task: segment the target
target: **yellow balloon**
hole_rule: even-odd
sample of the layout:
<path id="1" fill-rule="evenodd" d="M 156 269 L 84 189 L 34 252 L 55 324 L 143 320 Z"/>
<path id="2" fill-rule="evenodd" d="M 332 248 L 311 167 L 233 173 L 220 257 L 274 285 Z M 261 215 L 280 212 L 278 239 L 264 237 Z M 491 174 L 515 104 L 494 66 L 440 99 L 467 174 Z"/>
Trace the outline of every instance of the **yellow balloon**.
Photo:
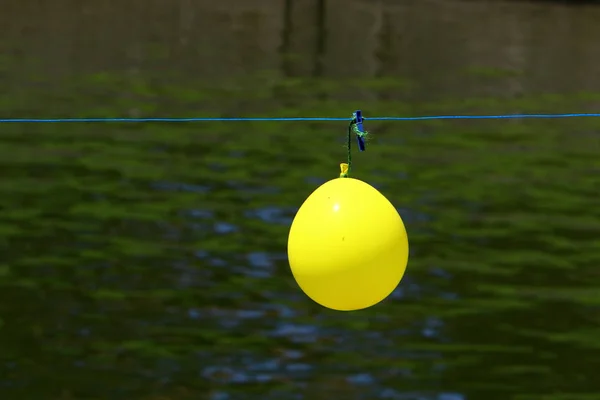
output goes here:
<path id="1" fill-rule="evenodd" d="M 402 279 L 407 265 L 409 248 L 407 235 L 403 221 L 393 205 L 377 189 L 362 181 L 346 177 L 330 180 L 315 190 L 304 202 L 297 213 L 291 226 L 288 239 L 288 257 L 293 276 L 300 287 L 311 299 L 325 307 L 341 311 L 359 310 L 375 305 L 389 296 Z"/>

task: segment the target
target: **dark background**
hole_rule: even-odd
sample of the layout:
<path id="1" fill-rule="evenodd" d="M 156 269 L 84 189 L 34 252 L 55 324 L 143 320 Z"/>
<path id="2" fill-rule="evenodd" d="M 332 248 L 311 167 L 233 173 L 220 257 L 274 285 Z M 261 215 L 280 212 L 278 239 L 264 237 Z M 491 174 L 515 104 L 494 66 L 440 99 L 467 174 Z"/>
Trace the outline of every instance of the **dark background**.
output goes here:
<path id="1" fill-rule="evenodd" d="M 343 313 L 324 310 L 305 297 L 292 279 L 286 259 L 287 232 L 295 211 L 314 188 L 339 174 L 338 163 L 345 161 L 345 123 L 294 123 L 0 124 L 0 399 L 5 400 L 103 399 L 112 400 L 375 400 L 600 400 L 600 118 L 554 120 L 367 122 L 376 138 L 366 153 L 354 155 L 354 176 L 376 185 L 399 209 L 409 232 L 411 255 L 407 274 L 394 294 L 382 304 L 361 312 Z M 563 6 L 552 2 L 294 0 L 98 0 L 6 1 L 0 13 L 0 117 L 5 118 L 88 117 L 316 116 L 347 117 L 359 107 L 367 117 L 460 114 L 599 112 L 600 99 L 600 6 Z"/>

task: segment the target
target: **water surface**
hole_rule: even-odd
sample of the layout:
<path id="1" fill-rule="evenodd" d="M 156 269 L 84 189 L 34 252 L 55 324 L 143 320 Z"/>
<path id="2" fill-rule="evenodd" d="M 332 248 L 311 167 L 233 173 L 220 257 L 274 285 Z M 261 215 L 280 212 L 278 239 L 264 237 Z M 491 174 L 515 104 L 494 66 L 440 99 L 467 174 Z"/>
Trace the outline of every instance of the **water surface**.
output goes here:
<path id="1" fill-rule="evenodd" d="M 411 257 L 406 277 L 387 302 L 357 313 L 337 313 L 316 306 L 300 292 L 290 274 L 286 256 L 287 231 L 296 210 L 314 188 L 338 174 L 338 163 L 345 161 L 344 123 L 4 124 L 0 134 L 0 286 L 0 394 L 7 399 L 242 399 L 539 400 L 586 400 L 599 398 L 596 372 L 600 367 L 600 209 L 597 205 L 600 188 L 600 119 L 558 120 L 377 122 L 367 124 L 376 137 L 367 152 L 355 156 L 355 176 L 376 185 L 400 210 L 411 239 Z M 359 107 L 369 116 L 597 111 L 600 101 L 598 8 L 521 3 L 308 1 L 126 2 L 97 1 L 86 5 L 65 0 L 49 4 L 30 1 L 12 2 L 0 16 L 0 113 L 3 117 L 346 116 Z"/>

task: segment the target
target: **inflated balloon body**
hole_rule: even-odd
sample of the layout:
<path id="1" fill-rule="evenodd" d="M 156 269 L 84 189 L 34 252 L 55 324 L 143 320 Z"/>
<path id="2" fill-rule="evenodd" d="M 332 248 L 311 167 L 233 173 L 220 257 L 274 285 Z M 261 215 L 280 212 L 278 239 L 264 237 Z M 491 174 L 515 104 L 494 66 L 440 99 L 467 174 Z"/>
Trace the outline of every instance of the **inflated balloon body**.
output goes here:
<path id="1" fill-rule="evenodd" d="M 304 202 L 297 213 L 290 228 L 288 243 L 288 258 L 293 275 L 300 288 L 314 301 L 328 308 L 343 311 L 359 310 L 375 305 L 389 296 L 402 279 L 407 265 L 409 249 L 407 235 L 402 219 L 393 205 L 376 189 L 363 181 L 347 177 L 348 164 L 342 164 L 342 177 L 328 181 L 314 191 Z"/>

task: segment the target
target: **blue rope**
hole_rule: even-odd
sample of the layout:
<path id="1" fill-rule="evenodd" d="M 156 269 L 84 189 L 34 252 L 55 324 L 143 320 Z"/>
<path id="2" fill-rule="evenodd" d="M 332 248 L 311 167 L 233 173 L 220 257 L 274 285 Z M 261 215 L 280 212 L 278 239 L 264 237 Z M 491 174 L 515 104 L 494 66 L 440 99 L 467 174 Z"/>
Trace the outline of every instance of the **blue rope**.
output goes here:
<path id="1" fill-rule="evenodd" d="M 160 122 L 178 123 L 185 122 L 254 122 L 315 121 L 348 121 L 352 118 L 320 117 L 285 117 L 275 118 L 265 117 L 229 118 L 225 117 L 221 118 L 213 117 L 198 117 L 196 118 L 74 118 L 24 119 L 16 118 L 0 119 L 0 123 L 104 123 L 117 122 L 137 123 Z M 469 119 L 473 120 L 494 119 L 539 119 L 589 117 L 600 117 L 600 113 L 572 113 L 568 114 L 517 114 L 495 115 L 442 115 L 426 116 L 404 117 L 374 117 L 364 118 L 365 120 L 374 121 L 408 121 L 431 120 L 464 120 Z"/>

